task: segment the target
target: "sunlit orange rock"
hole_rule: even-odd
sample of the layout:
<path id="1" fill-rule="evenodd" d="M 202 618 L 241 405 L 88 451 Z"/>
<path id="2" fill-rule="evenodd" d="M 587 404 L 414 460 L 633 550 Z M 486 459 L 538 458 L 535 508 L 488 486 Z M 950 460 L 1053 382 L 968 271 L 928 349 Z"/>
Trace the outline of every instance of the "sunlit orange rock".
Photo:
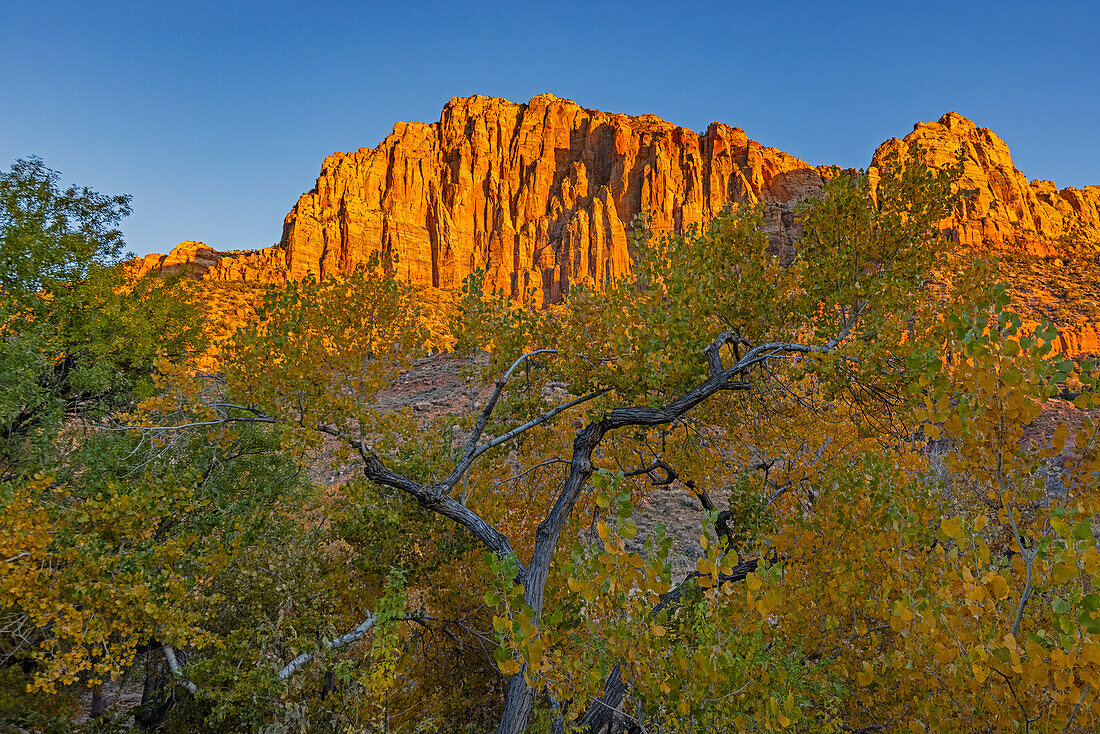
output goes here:
<path id="1" fill-rule="evenodd" d="M 925 162 L 934 167 L 944 167 L 956 162 L 959 150 L 963 155 L 963 174 L 960 185 L 971 192 L 952 223 L 962 244 L 977 248 L 1016 249 L 1043 256 L 1057 254 L 1061 238 L 1074 234 L 1100 242 L 1100 186 L 1058 189 L 1051 181 L 1030 180 L 1014 166 L 1008 146 L 992 131 L 980 127 L 956 112 L 948 112 L 936 122 L 920 123 L 902 141 L 894 138 L 885 142 L 876 150 L 872 163 L 874 169 L 885 153 L 917 143 L 925 150 Z"/>
<path id="2" fill-rule="evenodd" d="M 244 281 L 260 283 L 282 282 L 287 279 L 285 250 L 278 246 L 252 250 L 219 252 L 201 242 L 185 241 L 173 248 L 167 255 L 153 254 L 129 262 L 132 274 L 139 277 L 151 272 L 166 275 L 182 273 L 191 279 L 213 281 Z"/>
<path id="3" fill-rule="evenodd" d="M 1069 355 L 1100 354 L 1100 226 L 1100 186 L 1058 189 L 1053 182 L 1028 179 L 1014 166 L 1008 146 L 994 133 L 951 111 L 935 122 L 917 124 L 903 140 L 891 139 L 877 149 L 871 171 L 887 152 L 916 143 L 923 149 L 926 163 L 937 168 L 953 164 L 962 153 L 963 173 L 960 185 L 970 193 L 951 221 L 944 224 L 955 231 L 960 242 L 978 255 L 992 252 L 1000 258 L 1000 276 L 1010 289 L 1014 307 L 1026 317 L 1043 317 L 1057 325 L 1061 336 L 1056 346 Z"/>
<path id="4" fill-rule="evenodd" d="M 166 255 L 151 254 L 130 263 L 135 275 L 142 276 L 149 272 L 157 272 L 165 275 L 172 274 L 185 270 L 193 277 L 198 278 L 208 269 L 219 261 L 219 253 L 201 242 L 185 241 L 180 243 Z"/>
<path id="5" fill-rule="evenodd" d="M 378 251 L 392 257 L 397 273 L 415 283 L 440 287 L 454 287 L 476 268 L 484 270 L 492 289 L 521 297 L 531 288 L 538 301 L 558 301 L 574 282 L 598 283 L 630 271 L 628 235 L 633 218 L 644 209 L 652 212 L 656 232 L 702 224 L 730 201 L 784 203 L 821 190 L 819 170 L 792 156 L 749 140 L 742 130 L 714 122 L 703 135 L 650 115 L 635 117 L 591 110 L 545 93 L 524 104 L 479 96 L 450 100 L 437 123 L 400 123 L 378 147 L 326 158 L 314 190 L 302 196 L 286 218 L 283 237 L 290 277 L 348 271 Z M 791 214 L 778 207 L 769 216 L 769 229 L 778 248 L 793 242 Z"/>
<path id="6" fill-rule="evenodd" d="M 419 285 L 452 288 L 475 269 L 483 269 L 491 289 L 542 303 L 559 301 L 574 283 L 598 283 L 631 270 L 629 235 L 632 219 L 645 209 L 656 232 L 701 225 L 729 202 L 766 203 L 766 226 L 773 248 L 789 259 L 799 233 L 792 205 L 800 197 L 820 194 L 824 180 L 837 169 L 815 166 L 750 140 L 741 129 L 713 122 L 702 135 L 651 115 L 625 116 L 587 109 L 545 93 L 524 104 L 480 96 L 451 99 L 436 123 L 400 123 L 378 146 L 326 157 L 313 190 L 301 196 L 286 217 L 280 244 L 255 251 L 220 253 L 200 243 L 184 242 L 166 256 L 150 255 L 133 265 L 139 272 L 188 270 L 201 280 L 270 282 L 348 272 L 377 253 L 389 259 L 399 276 Z M 944 222 L 967 248 L 1002 255 L 1002 272 L 1022 313 L 1056 321 L 1067 353 L 1100 352 L 1100 304 L 1095 281 L 1100 265 L 1100 186 L 1059 189 L 1049 181 L 1029 180 L 1014 166 L 1008 146 L 998 136 L 951 111 L 936 122 L 918 123 L 903 140 L 889 139 L 876 150 L 869 171 L 872 177 L 886 152 L 920 142 L 930 166 L 947 166 L 963 153 L 963 187 L 971 192 L 952 220 Z"/>

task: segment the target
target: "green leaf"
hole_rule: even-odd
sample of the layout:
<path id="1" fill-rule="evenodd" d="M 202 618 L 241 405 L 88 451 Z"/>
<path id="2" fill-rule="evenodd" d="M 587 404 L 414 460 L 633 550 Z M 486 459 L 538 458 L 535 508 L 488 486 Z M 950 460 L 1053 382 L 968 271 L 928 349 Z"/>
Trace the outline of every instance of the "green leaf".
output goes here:
<path id="1" fill-rule="evenodd" d="M 1084 596 L 1081 602 L 1081 608 L 1089 612 L 1095 612 L 1100 611 L 1100 594 L 1096 593 L 1089 593 Z"/>
<path id="2" fill-rule="evenodd" d="M 1073 538 L 1077 540 L 1088 540 L 1093 538 L 1092 525 L 1090 521 L 1086 520 L 1077 524 L 1073 529 Z"/>
<path id="3" fill-rule="evenodd" d="M 633 538 L 637 535 L 638 529 L 636 524 L 633 518 L 627 518 L 619 529 L 619 536 L 628 540 Z"/>

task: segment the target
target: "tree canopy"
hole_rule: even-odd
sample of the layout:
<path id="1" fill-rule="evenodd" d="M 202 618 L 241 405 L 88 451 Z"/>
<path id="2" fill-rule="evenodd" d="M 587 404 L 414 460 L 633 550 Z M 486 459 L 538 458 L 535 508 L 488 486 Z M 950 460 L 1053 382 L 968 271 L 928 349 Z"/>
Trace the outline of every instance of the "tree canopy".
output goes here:
<path id="1" fill-rule="evenodd" d="M 478 275 L 466 280 L 443 337 L 420 295 L 377 259 L 350 275 L 271 288 L 260 311 L 221 348 L 217 373 L 196 370 L 183 350 L 161 350 L 156 379 L 98 422 L 115 430 L 78 443 L 106 460 L 96 467 L 75 449 L 66 469 L 10 479 L 1 517 L 17 540 L 2 550 L 10 610 L 33 627 L 34 686 L 118 678 L 139 654 L 158 655 L 168 686 L 183 690 L 165 725 L 264 731 L 605 731 L 609 725 L 632 731 L 1086 731 L 1095 726 L 1100 667 L 1100 562 L 1091 522 L 1100 509 L 1099 397 L 1095 365 L 1059 356 L 1053 326 L 1023 324 L 990 273 L 941 231 L 958 200 L 956 169 L 929 171 L 916 154 L 883 162 L 873 176 L 835 172 L 821 197 L 798 204 L 801 237 L 792 261 L 769 245 L 759 207 L 730 208 L 699 230 L 654 237 L 641 222 L 631 246 L 635 273 L 596 288 L 574 287 L 559 305 L 538 311 L 489 292 Z M 438 363 L 454 365 L 465 410 L 431 410 L 405 398 L 405 381 Z"/>

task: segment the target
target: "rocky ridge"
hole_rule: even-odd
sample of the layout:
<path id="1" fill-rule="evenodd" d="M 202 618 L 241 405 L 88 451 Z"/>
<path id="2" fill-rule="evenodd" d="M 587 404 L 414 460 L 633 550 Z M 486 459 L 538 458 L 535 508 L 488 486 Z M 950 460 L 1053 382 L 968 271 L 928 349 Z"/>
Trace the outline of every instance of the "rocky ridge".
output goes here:
<path id="1" fill-rule="evenodd" d="M 169 271 L 191 264 L 193 276 L 205 280 L 270 282 L 348 272 L 377 253 L 389 258 L 399 276 L 419 285 L 452 288 L 474 269 L 484 269 L 489 287 L 540 303 L 559 301 L 574 283 L 600 283 L 631 270 L 629 227 L 640 211 L 649 211 L 655 232 L 700 225 L 729 203 L 766 203 L 768 232 L 774 249 L 788 257 L 799 234 L 791 206 L 799 197 L 818 194 L 835 167 L 817 166 L 751 140 L 741 129 L 713 122 L 702 135 L 651 115 L 633 116 L 605 113 L 545 93 L 524 104 L 480 96 L 451 99 L 437 123 L 400 123 L 378 146 L 326 157 L 314 189 L 302 195 L 286 217 L 280 244 L 252 252 L 219 253 L 199 243 L 183 243 L 166 256 L 148 256 L 138 263 L 138 272 Z M 973 193 L 946 224 L 966 247 L 1002 253 L 1005 277 L 1018 291 L 1018 300 L 1045 316 L 1049 310 L 1067 335 L 1067 352 L 1100 352 L 1100 305 L 1089 302 L 1094 270 L 1100 269 L 1100 186 L 1059 189 L 1049 181 L 1029 180 L 1013 165 L 1008 146 L 994 133 L 951 111 L 936 122 L 918 123 L 903 140 L 889 139 L 874 152 L 870 173 L 890 150 L 919 141 L 931 166 L 953 164 L 960 149 L 964 153 L 962 186 Z M 1060 294 L 1085 300 L 1050 308 Z"/>
<path id="2" fill-rule="evenodd" d="M 986 248 L 1018 251 L 1040 256 L 1062 255 L 1073 256 L 1074 238 L 1100 243 L 1100 186 L 1090 186 L 1080 189 L 1069 187 L 1060 190 L 1050 181 L 1030 180 L 1014 166 L 1007 144 L 992 131 L 980 127 L 956 112 L 949 112 L 933 123 L 918 123 L 904 139 L 893 138 L 883 143 L 875 152 L 871 166 L 873 170 L 886 154 L 917 144 L 923 149 L 925 162 L 932 168 L 943 168 L 956 162 L 959 150 L 963 155 L 963 170 L 960 186 L 971 193 L 964 201 L 950 224 L 963 245 L 979 250 Z"/>
<path id="3" fill-rule="evenodd" d="M 139 277 L 151 272 L 167 275 L 181 273 L 198 280 L 229 282 L 277 283 L 287 281 L 286 250 L 278 245 L 256 250 L 220 252 L 201 242 L 185 241 L 177 245 L 167 255 L 151 254 L 129 262 L 132 273 Z"/>
<path id="4" fill-rule="evenodd" d="M 930 167 L 941 168 L 954 164 L 962 151 L 962 175 L 959 186 L 969 193 L 945 228 L 951 229 L 962 245 L 976 253 L 997 252 L 1001 277 L 1008 286 L 1014 306 L 1030 325 L 1045 317 L 1059 326 L 1062 351 L 1068 354 L 1100 354 L 1100 216 L 1100 186 L 1058 188 L 1050 180 L 1030 180 L 1014 166 L 1008 145 L 992 131 L 982 128 L 956 112 L 948 112 L 936 122 L 918 123 L 904 139 L 891 138 L 876 149 L 869 171 L 873 180 L 878 163 L 886 156 L 917 143 L 924 152 L 924 160 Z"/>

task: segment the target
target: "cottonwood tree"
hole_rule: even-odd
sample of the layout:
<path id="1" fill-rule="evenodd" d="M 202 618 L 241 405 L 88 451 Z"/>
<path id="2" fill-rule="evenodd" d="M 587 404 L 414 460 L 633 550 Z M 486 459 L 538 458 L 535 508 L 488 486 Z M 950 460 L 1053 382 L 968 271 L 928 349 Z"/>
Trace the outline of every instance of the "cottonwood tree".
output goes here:
<path id="1" fill-rule="evenodd" d="M 750 467 L 776 467 L 765 480 L 776 497 L 799 495 L 825 463 L 874 442 L 889 444 L 907 436 L 913 351 L 942 343 L 946 323 L 938 315 L 951 290 L 930 297 L 927 285 L 936 268 L 951 268 L 950 245 L 936 225 L 951 213 L 953 171 L 932 172 L 906 160 L 884 164 L 873 191 L 865 176 L 836 176 L 827 184 L 824 198 L 801 204 L 798 217 L 806 230 L 793 263 L 784 263 L 770 250 L 757 213 L 745 208 L 724 212 L 698 233 L 635 240 L 635 274 L 596 291 L 575 287 L 562 306 L 536 313 L 483 293 L 476 279 L 468 282 L 454 326 L 459 348 L 489 350 L 483 374 L 498 374 L 485 405 L 469 416 L 440 418 L 465 435 L 432 451 L 453 458 L 436 466 L 409 466 L 407 456 L 428 434 L 405 414 L 382 409 L 383 390 L 426 348 L 413 293 L 376 267 L 322 283 L 307 280 L 270 295 L 255 324 L 243 328 L 226 353 L 224 398 L 183 408 L 193 411 L 189 424 L 268 423 L 289 427 L 315 442 L 325 438 L 357 458 L 367 480 L 410 496 L 424 509 L 464 527 L 503 567 L 515 590 L 499 594 L 491 577 L 486 583 L 487 602 L 515 601 L 514 612 L 496 618 L 507 651 L 498 664 L 508 678 L 498 732 L 525 731 L 535 702 L 547 694 L 555 727 L 578 719 L 586 727 L 600 717 L 583 707 L 617 708 L 630 664 L 615 664 L 599 701 L 590 685 L 558 687 L 551 678 L 553 626 L 567 583 L 554 561 L 582 528 L 577 508 L 592 508 L 591 479 L 601 467 L 630 474 L 688 478 L 701 493 Z M 545 505 L 524 508 L 530 522 L 510 526 L 508 503 L 477 481 L 505 467 L 512 476 L 538 476 Z M 716 541 L 696 573 L 717 580 L 751 578 Z M 625 520 L 614 537 L 628 541 L 631 525 Z M 599 533 L 603 543 L 613 536 L 606 522 Z M 682 596 L 685 589 L 668 586 L 664 593 Z M 660 586 L 650 588 L 662 604 Z"/>
<path id="2" fill-rule="evenodd" d="M 59 188 L 60 175 L 35 158 L 17 161 L 0 178 L 0 429 L 0 479 L 11 479 L 30 474 L 54 457 L 56 439 L 65 420 L 102 417 L 128 402 L 148 382 L 158 350 L 173 357 L 196 352 L 204 340 L 196 309 L 171 281 L 128 282 L 119 265 L 124 243 L 116 224 L 129 213 L 129 197 L 103 195 L 84 187 Z"/>
<path id="3" fill-rule="evenodd" d="M 952 330 L 941 348 L 911 355 L 915 378 L 910 390 L 921 398 L 913 412 L 934 444 L 912 441 L 888 449 L 871 443 L 819 472 L 772 507 L 772 521 L 759 535 L 775 562 L 735 563 L 718 537 L 706 538 L 693 588 L 668 590 L 668 572 L 659 548 L 640 553 L 623 542 L 635 533 L 624 513 L 601 518 L 597 548 L 578 547 L 567 570 L 569 590 L 584 600 L 584 618 L 560 621 L 541 635 L 530 635 L 518 599 L 505 604 L 498 625 L 504 647 L 532 660 L 552 658 L 541 670 L 549 689 L 561 700 L 580 691 L 583 701 L 599 694 L 587 672 L 614 670 L 602 700 L 617 704 L 629 682 L 628 715 L 647 731 L 764 730 L 796 726 L 801 731 L 852 729 L 1076 731 L 1093 730 L 1100 643 L 1100 606 L 1095 592 L 1100 566 L 1092 524 L 1100 503 L 1097 372 L 1088 360 L 1076 364 L 1052 351 L 1059 338 L 1051 325 L 1024 330 L 999 287 L 986 303 L 951 317 Z M 617 489 L 625 477 L 607 476 L 597 502 L 602 506 L 629 502 Z M 1044 412 L 1077 417 L 1042 430 Z M 1051 404 L 1069 389 L 1072 403 Z"/>
<path id="4" fill-rule="evenodd" d="M 204 436 L 175 434 L 154 440 L 111 427 L 112 417 L 157 393 L 154 363 L 182 365 L 199 356 L 207 345 L 199 309 L 177 279 L 132 279 L 123 264 L 123 239 L 116 225 L 129 211 L 129 197 L 103 195 L 84 187 L 61 188 L 59 174 L 34 158 L 17 161 L 0 178 L 0 659 L 7 686 L 34 689 L 43 700 L 79 687 L 98 685 L 126 674 L 138 651 L 167 635 L 194 643 L 203 641 L 193 608 L 206 576 L 227 563 L 270 514 L 266 507 L 298 485 L 299 466 L 280 452 L 278 438 L 248 426 L 220 427 Z"/>

